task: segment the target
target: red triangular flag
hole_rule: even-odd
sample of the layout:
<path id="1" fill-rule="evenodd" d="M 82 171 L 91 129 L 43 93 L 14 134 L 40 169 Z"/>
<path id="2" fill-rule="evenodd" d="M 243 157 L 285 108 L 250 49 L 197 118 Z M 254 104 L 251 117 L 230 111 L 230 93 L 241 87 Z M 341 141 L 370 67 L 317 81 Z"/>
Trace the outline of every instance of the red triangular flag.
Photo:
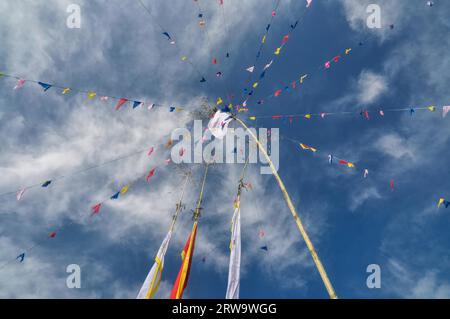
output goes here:
<path id="1" fill-rule="evenodd" d="M 50 239 L 51 238 L 55 238 L 56 236 L 56 232 L 53 232 L 49 234 Z"/>
<path id="2" fill-rule="evenodd" d="M 153 168 L 148 174 L 146 178 L 146 181 L 149 182 L 151 178 L 152 176 L 153 178 L 156 168 Z"/>
<path id="3" fill-rule="evenodd" d="M 122 105 L 126 103 L 128 100 L 124 98 L 123 98 L 119 99 L 119 100 L 115 108 L 116 111 L 120 109 Z"/>
<path id="4" fill-rule="evenodd" d="M 92 215 L 98 214 L 100 212 L 101 206 L 103 204 L 99 203 L 91 207 L 92 211 Z"/>

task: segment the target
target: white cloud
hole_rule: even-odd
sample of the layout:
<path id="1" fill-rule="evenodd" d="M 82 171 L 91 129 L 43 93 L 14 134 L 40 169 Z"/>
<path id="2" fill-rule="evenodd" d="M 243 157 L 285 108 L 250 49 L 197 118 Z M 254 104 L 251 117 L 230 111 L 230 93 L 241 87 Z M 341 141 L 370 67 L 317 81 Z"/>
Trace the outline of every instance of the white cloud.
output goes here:
<path id="1" fill-rule="evenodd" d="M 376 141 L 375 146 L 381 151 L 395 158 L 396 159 L 400 159 L 404 157 L 414 158 L 414 154 L 411 147 L 408 146 L 408 142 L 409 141 L 395 133 L 389 133 L 391 134 L 386 134 L 382 136 Z"/>
<path id="2" fill-rule="evenodd" d="M 374 73 L 370 71 L 362 71 L 358 79 L 357 84 L 357 99 L 359 103 L 364 104 L 370 104 L 377 101 L 383 94 L 387 92 L 388 88 L 387 80 L 384 76 Z"/>

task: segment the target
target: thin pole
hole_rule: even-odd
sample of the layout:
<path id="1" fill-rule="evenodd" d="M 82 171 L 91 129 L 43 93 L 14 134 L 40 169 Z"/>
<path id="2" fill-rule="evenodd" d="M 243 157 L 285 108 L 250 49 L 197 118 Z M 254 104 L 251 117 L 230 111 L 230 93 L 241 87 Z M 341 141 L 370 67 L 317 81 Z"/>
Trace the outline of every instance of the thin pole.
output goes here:
<path id="1" fill-rule="evenodd" d="M 205 170 L 201 187 L 201 189 L 197 203 L 196 210 L 195 208 L 194 215 L 194 219 L 195 223 L 197 222 L 200 216 L 200 213 L 203 196 L 204 189 L 206 178 L 208 172 L 209 164 L 206 164 L 206 166 Z"/>
<path id="2" fill-rule="evenodd" d="M 234 117 L 237 122 L 244 127 L 257 144 L 268 162 L 273 173 L 283 194 L 285 200 L 290 210 L 300 232 L 309 250 L 318 271 L 329 295 L 330 299 L 337 299 L 337 296 L 331 283 L 324 268 L 312 243 L 298 215 L 289 195 L 274 165 L 271 160 L 266 151 L 258 139 L 242 120 L 236 117 Z"/>
<path id="3" fill-rule="evenodd" d="M 185 180 L 180 197 L 179 202 L 177 202 L 176 206 L 176 210 L 174 215 L 172 221 L 169 231 L 171 231 L 173 230 L 177 219 L 180 212 L 182 211 L 183 207 L 183 203 L 182 203 L 184 196 L 186 187 L 191 176 L 191 172 L 188 172 L 186 175 Z"/>

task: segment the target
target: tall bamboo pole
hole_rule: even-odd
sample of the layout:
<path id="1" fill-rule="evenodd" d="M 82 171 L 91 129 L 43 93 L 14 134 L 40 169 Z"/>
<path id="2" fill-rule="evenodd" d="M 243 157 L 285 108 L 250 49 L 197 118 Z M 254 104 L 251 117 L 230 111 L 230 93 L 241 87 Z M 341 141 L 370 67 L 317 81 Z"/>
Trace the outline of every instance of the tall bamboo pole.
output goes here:
<path id="1" fill-rule="evenodd" d="M 283 194 L 285 200 L 290 210 L 300 232 L 309 250 L 318 271 L 329 295 L 330 299 L 337 299 L 337 296 L 324 268 L 314 247 L 306 231 L 286 189 L 275 167 L 266 151 L 258 139 L 242 120 L 234 116 L 234 118 L 237 122 L 244 127 L 257 144 L 260 149 L 268 162 L 273 173 Z"/>

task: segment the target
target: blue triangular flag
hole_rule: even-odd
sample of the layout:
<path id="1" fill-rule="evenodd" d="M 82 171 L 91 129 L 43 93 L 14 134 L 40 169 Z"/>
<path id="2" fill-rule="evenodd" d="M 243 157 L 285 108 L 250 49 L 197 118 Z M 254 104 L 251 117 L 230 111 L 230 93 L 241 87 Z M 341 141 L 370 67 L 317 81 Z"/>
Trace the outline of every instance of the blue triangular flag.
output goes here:
<path id="1" fill-rule="evenodd" d="M 267 251 L 268 251 L 268 247 L 266 246 L 262 246 L 260 249 Z"/>
<path id="2" fill-rule="evenodd" d="M 50 185 L 52 181 L 50 180 L 46 181 L 40 186 L 42 187 L 46 187 Z"/>
<path id="3" fill-rule="evenodd" d="M 169 112 L 173 112 L 175 109 L 175 107 L 170 107 Z"/>
<path id="4" fill-rule="evenodd" d="M 139 106 L 142 102 L 138 101 L 134 101 L 133 105 L 133 109 Z"/>
<path id="5" fill-rule="evenodd" d="M 23 263 L 21 262 L 23 262 L 25 257 L 25 253 L 24 253 L 20 254 L 20 255 L 16 257 L 16 260 L 20 258 L 19 262 Z"/>
<path id="6" fill-rule="evenodd" d="M 118 192 L 111 196 L 110 199 L 117 199 L 119 197 L 120 193 L 120 191 L 118 191 Z"/>
<path id="7" fill-rule="evenodd" d="M 265 71 L 263 71 L 260 75 L 260 79 L 264 78 L 265 74 Z"/>
<path id="8" fill-rule="evenodd" d="M 46 83 L 40 82 L 37 83 L 45 90 L 43 91 L 46 91 L 53 86 L 51 85 Z"/>
<path id="9" fill-rule="evenodd" d="M 204 82 L 206 82 L 206 80 L 203 76 L 202 79 L 199 81 L 203 83 Z"/>

